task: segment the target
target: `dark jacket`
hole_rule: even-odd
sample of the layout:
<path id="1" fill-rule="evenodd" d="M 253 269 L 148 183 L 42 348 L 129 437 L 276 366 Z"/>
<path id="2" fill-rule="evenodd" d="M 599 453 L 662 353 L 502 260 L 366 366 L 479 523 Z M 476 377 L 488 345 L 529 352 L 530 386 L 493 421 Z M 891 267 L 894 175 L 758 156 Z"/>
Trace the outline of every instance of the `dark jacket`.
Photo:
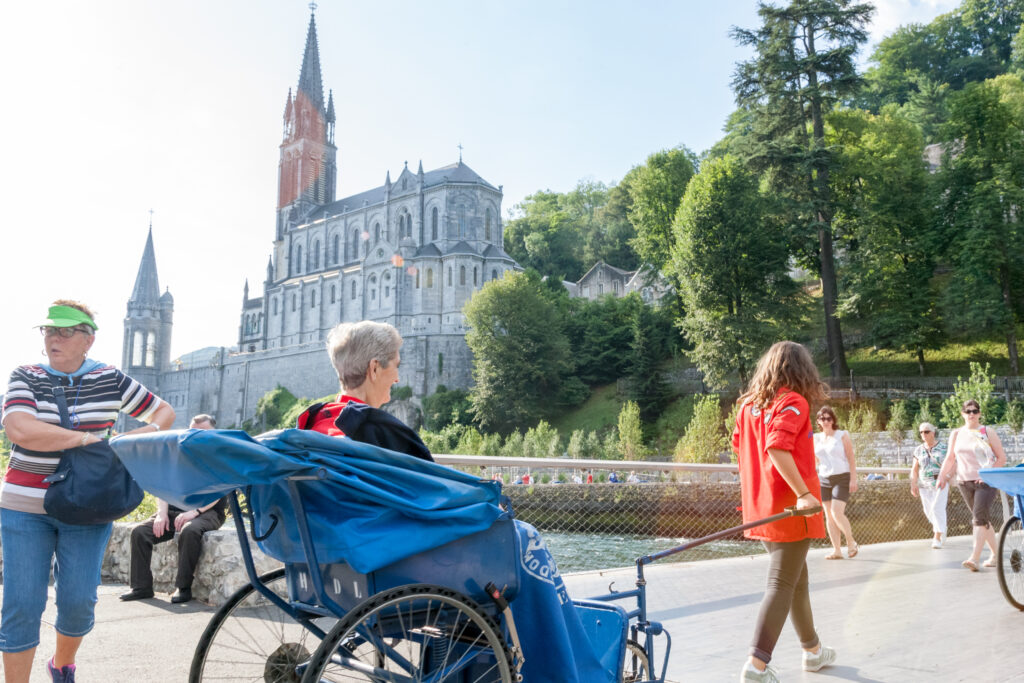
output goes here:
<path id="1" fill-rule="evenodd" d="M 383 410 L 375 408 L 363 403 L 348 402 L 334 421 L 335 426 L 352 439 L 430 461 L 434 460 L 428 449 L 416 432 L 395 417 Z M 317 415 L 326 404 L 320 403 L 310 406 L 298 419 L 299 429 L 308 429 L 315 421 Z"/>

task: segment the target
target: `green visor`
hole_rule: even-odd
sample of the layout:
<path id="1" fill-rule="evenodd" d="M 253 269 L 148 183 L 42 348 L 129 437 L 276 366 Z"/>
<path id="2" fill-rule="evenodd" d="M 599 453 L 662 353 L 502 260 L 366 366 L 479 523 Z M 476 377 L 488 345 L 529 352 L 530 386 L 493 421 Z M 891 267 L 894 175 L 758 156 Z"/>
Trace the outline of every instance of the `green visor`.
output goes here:
<path id="1" fill-rule="evenodd" d="M 65 328 L 85 324 L 97 331 L 98 327 L 92 319 L 85 313 L 75 308 L 61 305 L 54 305 L 49 308 L 47 319 L 38 325 L 38 327 L 48 326 Z"/>

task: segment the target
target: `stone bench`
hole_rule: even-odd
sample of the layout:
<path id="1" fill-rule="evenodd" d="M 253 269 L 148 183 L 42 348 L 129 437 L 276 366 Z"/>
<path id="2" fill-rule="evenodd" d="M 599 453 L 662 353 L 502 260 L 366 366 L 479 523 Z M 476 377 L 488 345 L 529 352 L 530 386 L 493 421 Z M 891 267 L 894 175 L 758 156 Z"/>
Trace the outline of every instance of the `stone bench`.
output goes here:
<path id="1" fill-rule="evenodd" d="M 238 538 L 233 521 L 230 517 L 226 524 L 219 530 L 207 532 L 203 538 L 203 545 L 192 588 L 193 596 L 199 600 L 215 606 L 223 604 L 235 591 L 250 582 L 242 559 Z M 116 523 L 103 560 L 102 579 L 104 583 L 128 583 L 130 568 L 130 534 L 134 523 Z M 155 545 L 151 564 L 154 580 L 154 590 L 158 593 L 172 593 L 175 589 L 174 582 L 177 566 L 177 539 Z M 262 574 L 282 566 L 280 562 L 263 554 L 254 544 L 250 543 L 257 573 Z"/>

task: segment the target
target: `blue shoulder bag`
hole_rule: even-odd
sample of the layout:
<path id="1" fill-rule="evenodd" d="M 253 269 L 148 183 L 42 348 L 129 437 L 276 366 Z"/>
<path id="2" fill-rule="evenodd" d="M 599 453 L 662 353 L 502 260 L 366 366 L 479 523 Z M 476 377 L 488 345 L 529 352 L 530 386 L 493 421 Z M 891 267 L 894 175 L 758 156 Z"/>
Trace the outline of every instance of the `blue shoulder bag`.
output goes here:
<path id="1" fill-rule="evenodd" d="M 47 514 L 64 523 L 76 525 L 104 524 L 121 518 L 136 508 L 143 501 L 143 492 L 106 441 L 99 442 L 64 450 L 56 471 L 43 480 L 50 485 L 44 496 L 44 508 Z M 51 376 L 55 401 L 59 410 L 62 428 L 72 429 L 64 389 L 56 378 Z"/>

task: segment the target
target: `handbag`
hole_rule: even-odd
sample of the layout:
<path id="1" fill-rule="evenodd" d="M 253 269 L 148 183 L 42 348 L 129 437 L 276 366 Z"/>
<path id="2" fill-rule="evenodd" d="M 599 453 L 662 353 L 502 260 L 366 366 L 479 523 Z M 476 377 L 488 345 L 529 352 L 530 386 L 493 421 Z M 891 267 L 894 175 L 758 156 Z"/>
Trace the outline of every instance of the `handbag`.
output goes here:
<path id="1" fill-rule="evenodd" d="M 75 525 L 105 524 L 121 518 L 136 508 L 143 500 L 143 492 L 105 439 L 99 442 L 64 450 L 55 472 L 44 479 L 49 485 L 44 498 L 44 508 L 47 514 L 64 523 Z M 62 428 L 71 429 L 64 389 L 56 378 L 51 376 L 55 401 L 59 410 Z"/>

